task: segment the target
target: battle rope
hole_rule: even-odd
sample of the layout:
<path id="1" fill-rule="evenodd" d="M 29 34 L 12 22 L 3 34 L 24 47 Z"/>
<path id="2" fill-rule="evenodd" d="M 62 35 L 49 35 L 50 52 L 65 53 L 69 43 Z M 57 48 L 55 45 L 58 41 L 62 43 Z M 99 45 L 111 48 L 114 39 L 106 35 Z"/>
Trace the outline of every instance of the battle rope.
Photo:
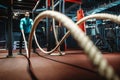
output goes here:
<path id="1" fill-rule="evenodd" d="M 29 57 L 28 52 L 28 48 L 27 43 L 24 32 L 22 31 L 24 30 L 21 31 L 24 42 L 26 52 L 27 56 L 28 57 Z"/>
<path id="2" fill-rule="evenodd" d="M 53 52 L 62 44 L 65 39 L 66 38 L 70 35 L 70 31 L 68 31 L 63 37 L 60 41 L 55 47 L 56 48 L 54 48 L 50 51 L 46 51 L 40 47 L 40 46 L 36 37 L 36 34 L 34 34 L 35 41 L 40 51 L 41 51 L 46 54 L 50 54 L 49 55 L 53 53 L 51 52 Z M 63 54 L 62 53 L 62 55 L 63 55 Z"/>
<path id="3" fill-rule="evenodd" d="M 56 45 L 59 43 L 56 32 L 56 28 L 54 27 L 56 27 L 55 23 L 55 19 L 53 17 L 52 21 L 53 19 L 52 23 L 52 27 L 55 39 L 56 43 Z M 52 11 L 54 11 L 54 0 L 52 0 Z M 60 47 L 57 48 L 57 49 L 60 55 L 62 55 L 62 53 L 60 49 Z"/>
<path id="4" fill-rule="evenodd" d="M 68 35 L 70 33 L 69 31 L 68 34 L 66 33 L 66 35 L 62 38 L 60 42 L 58 41 L 56 33 L 55 24 L 55 19 L 53 18 L 52 28 L 53 28 L 54 35 L 56 43 L 57 46 L 53 49 L 50 51 L 46 51 L 40 47 L 38 41 L 36 37 L 36 34 L 34 34 L 35 41 L 40 51 L 41 51 L 46 54 L 50 54 L 49 55 L 53 53 L 51 52 L 54 52 L 57 48 L 57 50 L 59 53 L 59 55 L 65 55 L 63 54 L 65 53 L 61 52 L 60 47 L 59 47 L 61 43 L 65 40 L 67 36 L 70 36 Z M 54 11 L 54 0 L 52 0 L 52 11 Z M 57 53 L 57 55 L 58 55 L 58 54 Z"/>
<path id="5" fill-rule="evenodd" d="M 29 37 L 29 41 L 28 48 L 29 57 L 30 59 L 30 55 L 32 43 L 32 38 L 35 30 L 38 24 L 43 18 L 48 17 L 53 18 L 62 23 L 63 25 L 64 26 L 69 30 L 71 34 L 78 43 L 78 45 L 82 47 L 95 66 L 97 67 L 98 71 L 101 75 L 105 77 L 109 80 L 119 80 L 118 74 L 117 76 L 113 69 L 108 63 L 106 59 L 104 59 L 101 52 L 95 47 L 93 43 L 89 38 L 89 37 L 86 36 L 84 32 L 80 29 L 78 27 L 75 23 L 66 16 L 58 12 L 52 11 L 45 11 L 41 13 L 35 18 L 33 26 Z M 109 14 L 93 14 L 95 15 L 91 15 L 83 18 L 78 22 L 76 22 L 81 24 L 84 21 L 91 18 L 104 19 L 109 19 L 114 22 L 119 23 L 120 23 L 120 19 L 117 16 Z M 79 37 L 78 35 L 79 33 Z"/>

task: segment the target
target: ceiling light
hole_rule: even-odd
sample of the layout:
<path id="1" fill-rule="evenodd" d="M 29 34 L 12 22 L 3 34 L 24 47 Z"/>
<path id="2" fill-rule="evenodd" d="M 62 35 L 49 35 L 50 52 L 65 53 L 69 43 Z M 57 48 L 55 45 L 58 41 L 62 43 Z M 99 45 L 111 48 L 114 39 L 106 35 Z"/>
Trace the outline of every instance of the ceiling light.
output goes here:
<path id="1" fill-rule="evenodd" d="M 17 1 L 21 1 L 23 0 L 19 0 Z"/>

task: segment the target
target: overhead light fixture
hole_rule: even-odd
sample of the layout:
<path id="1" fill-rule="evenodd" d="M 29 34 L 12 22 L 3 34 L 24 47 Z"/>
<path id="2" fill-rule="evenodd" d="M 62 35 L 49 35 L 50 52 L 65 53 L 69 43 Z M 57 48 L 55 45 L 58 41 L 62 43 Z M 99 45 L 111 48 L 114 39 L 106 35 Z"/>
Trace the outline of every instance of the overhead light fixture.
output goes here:
<path id="1" fill-rule="evenodd" d="M 17 1 L 21 1 L 23 0 L 19 0 Z"/>

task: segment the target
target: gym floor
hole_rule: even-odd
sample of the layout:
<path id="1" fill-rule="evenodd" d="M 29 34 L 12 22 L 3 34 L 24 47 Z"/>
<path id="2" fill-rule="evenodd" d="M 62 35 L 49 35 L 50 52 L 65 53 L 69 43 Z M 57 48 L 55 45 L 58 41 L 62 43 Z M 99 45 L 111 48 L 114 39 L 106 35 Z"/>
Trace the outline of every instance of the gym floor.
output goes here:
<path id="1" fill-rule="evenodd" d="M 75 50 L 65 51 L 66 55 L 62 56 L 55 56 L 47 55 L 42 53 L 38 50 L 36 51 L 40 54 L 31 53 L 31 58 L 28 60 L 25 55 L 17 55 L 17 51 L 14 51 L 13 54 L 14 55 L 13 58 L 6 58 L 7 53 L 8 55 L 7 51 L 0 51 L 0 80 L 106 80 L 105 78 L 100 76 L 97 72 L 94 65 L 91 62 L 84 53 L 83 51 L 79 50 Z M 104 52 L 103 55 L 108 61 L 109 63 L 114 69 L 119 76 L 120 76 L 120 53 L 110 53 Z"/>

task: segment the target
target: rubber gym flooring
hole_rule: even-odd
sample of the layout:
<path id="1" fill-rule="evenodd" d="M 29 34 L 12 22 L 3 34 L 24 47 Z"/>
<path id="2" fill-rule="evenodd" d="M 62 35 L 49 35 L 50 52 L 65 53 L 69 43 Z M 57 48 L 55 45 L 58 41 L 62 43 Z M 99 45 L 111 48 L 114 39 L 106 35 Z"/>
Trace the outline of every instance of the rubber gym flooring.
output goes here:
<path id="1" fill-rule="evenodd" d="M 71 50 L 64 52 L 67 54 L 63 56 L 53 56 L 45 54 L 44 54 L 38 50 L 36 51 L 40 54 L 31 53 L 31 58 L 29 59 L 27 59 L 25 55 L 17 55 L 17 52 L 19 51 L 14 51 L 13 54 L 14 56 L 11 58 L 6 58 L 7 54 L 8 54 L 7 51 L 0 51 L 0 80 L 106 80 L 105 78 L 100 76 L 97 72 L 96 68 L 91 62 L 83 51 L 79 50 Z M 111 66 L 115 69 L 116 73 L 120 76 L 120 53 L 110 53 L 104 52 L 103 55 L 108 61 Z"/>

